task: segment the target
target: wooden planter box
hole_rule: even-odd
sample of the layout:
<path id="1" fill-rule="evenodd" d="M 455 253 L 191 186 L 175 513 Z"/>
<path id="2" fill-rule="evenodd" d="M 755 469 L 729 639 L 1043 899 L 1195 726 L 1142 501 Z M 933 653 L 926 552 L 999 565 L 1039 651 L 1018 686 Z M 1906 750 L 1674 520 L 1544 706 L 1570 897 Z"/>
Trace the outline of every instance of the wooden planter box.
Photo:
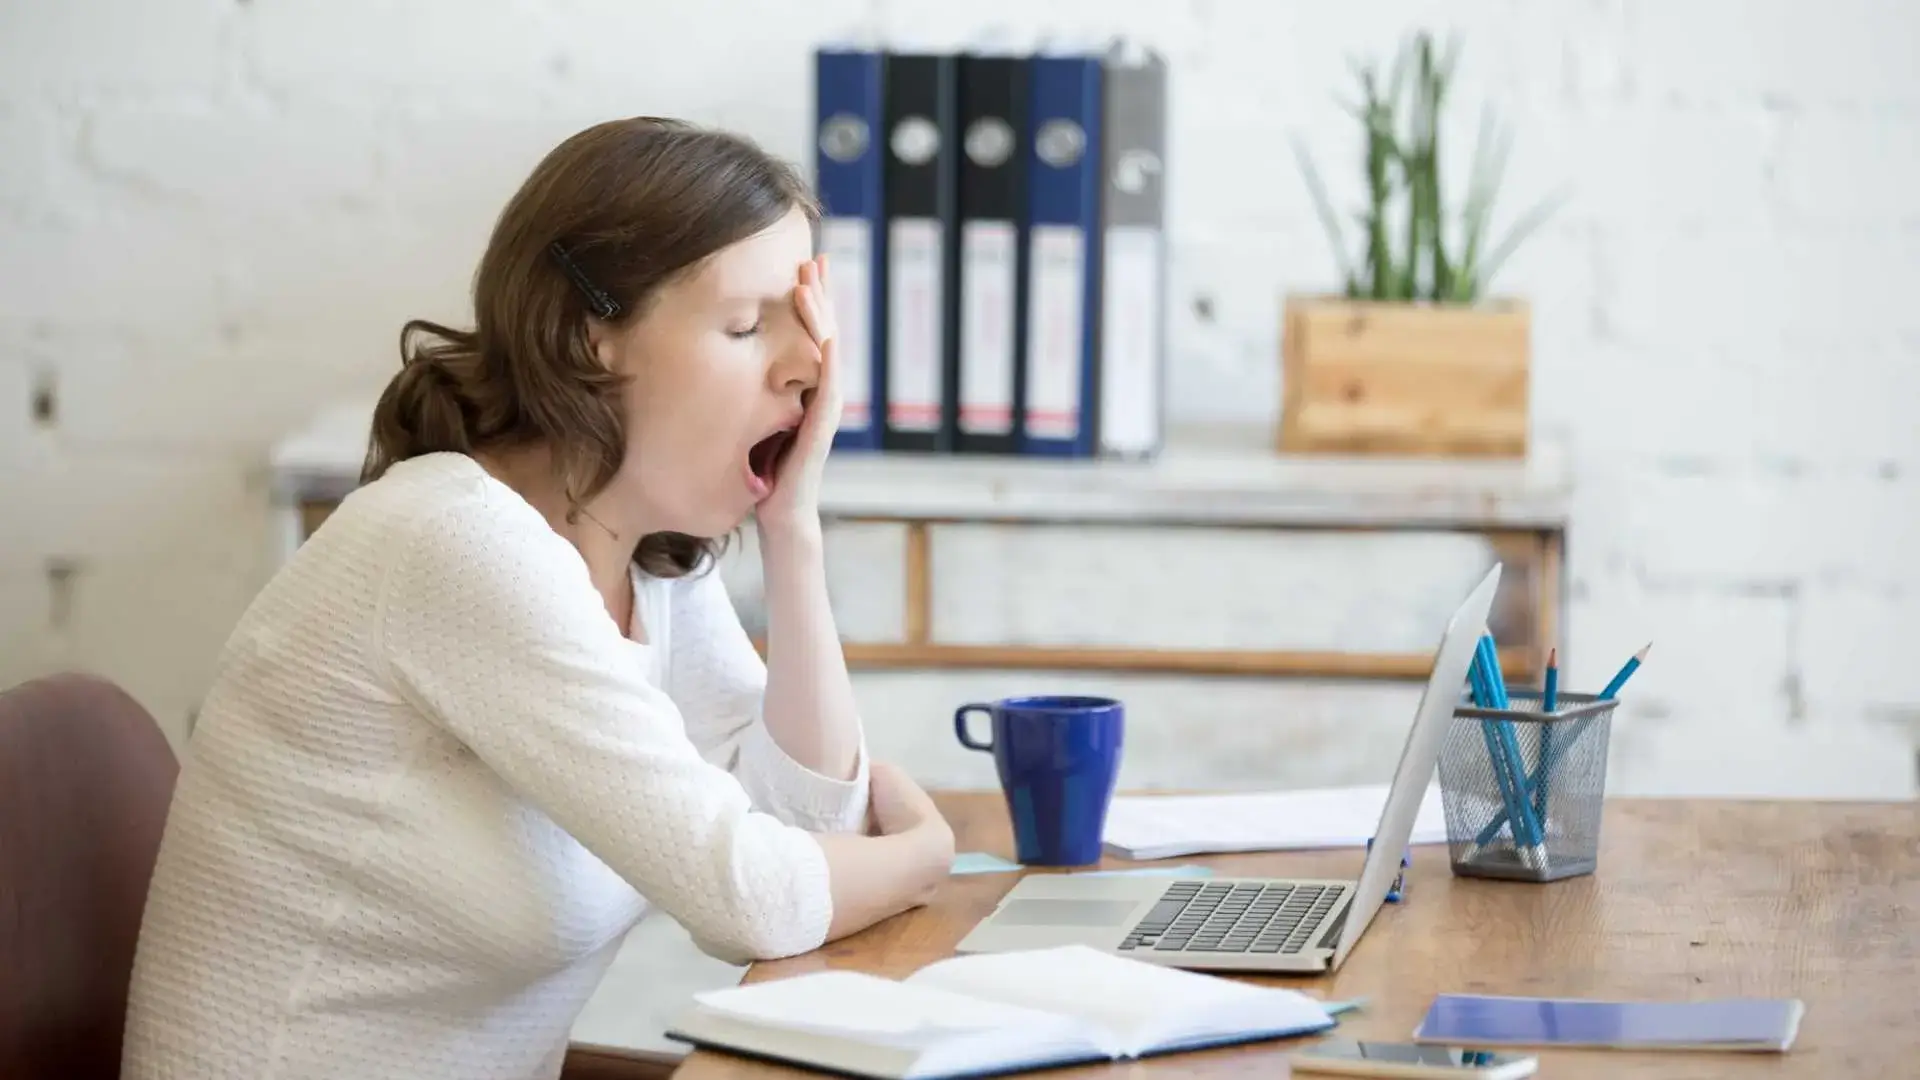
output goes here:
<path id="1" fill-rule="evenodd" d="M 1525 301 L 1501 300 L 1470 308 L 1301 296 L 1286 301 L 1282 331 L 1283 375 L 1278 450 L 1291 453 L 1518 458 L 1527 453 L 1529 424 L 1530 310 Z"/>

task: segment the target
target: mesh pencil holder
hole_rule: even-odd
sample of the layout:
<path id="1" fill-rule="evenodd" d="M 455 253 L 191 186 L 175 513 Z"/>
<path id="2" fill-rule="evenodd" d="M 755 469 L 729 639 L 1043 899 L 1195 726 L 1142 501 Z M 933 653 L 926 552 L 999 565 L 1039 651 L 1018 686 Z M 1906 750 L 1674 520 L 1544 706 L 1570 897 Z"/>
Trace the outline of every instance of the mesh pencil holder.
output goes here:
<path id="1" fill-rule="evenodd" d="M 1590 873 L 1595 869 L 1601 828 L 1611 718 L 1617 702 L 1589 694 L 1559 693 L 1552 714 L 1539 711 L 1544 699 L 1539 690 L 1509 689 L 1507 710 L 1489 709 L 1462 702 L 1451 717 L 1437 765 L 1453 873 L 1462 876 L 1544 882 Z"/>

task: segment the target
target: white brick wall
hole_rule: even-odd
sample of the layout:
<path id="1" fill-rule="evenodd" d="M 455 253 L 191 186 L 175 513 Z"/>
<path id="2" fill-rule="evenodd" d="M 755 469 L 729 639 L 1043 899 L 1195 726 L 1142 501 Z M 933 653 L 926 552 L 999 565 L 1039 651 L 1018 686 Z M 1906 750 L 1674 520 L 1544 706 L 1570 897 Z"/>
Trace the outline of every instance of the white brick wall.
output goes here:
<path id="1" fill-rule="evenodd" d="M 1414 2 L 1352 6 L 1243 0 L 979 0 L 965 5 L 848 0 L 816 4 L 310 0 L 0 0 L 0 575 L 0 684 L 61 664 L 92 665 L 124 680 L 179 733 L 227 628 L 265 572 L 269 539 L 257 473 L 268 442 L 326 399 L 364 391 L 393 367 L 397 325 L 414 314 L 458 320 L 474 260 L 500 204 L 539 154 L 578 126 L 610 115 L 663 112 L 740 128 L 791 159 L 806 155 L 808 46 L 824 36 L 882 32 L 947 46 L 995 25 L 1017 33 L 1134 31 L 1173 58 L 1175 408 L 1184 418 L 1268 419 L 1277 396 L 1277 308 L 1284 289 L 1326 287 L 1332 265 L 1284 141 L 1300 131 L 1344 195 L 1354 134 L 1331 97 L 1348 89 L 1347 55 L 1385 50 L 1408 25 L 1459 26 L 1466 46 L 1454 145 L 1462 154 L 1487 95 L 1519 127 L 1506 208 L 1571 182 L 1576 201 L 1511 264 L 1501 286 L 1530 295 L 1538 312 L 1536 422 L 1578 451 L 1569 679 L 1594 684 L 1647 638 L 1657 643 L 1618 730 L 1617 789 L 1905 796 L 1915 792 L 1920 689 L 1907 654 L 1919 631 L 1920 309 L 1905 307 L 1920 284 L 1919 9 L 1895 0 Z M 49 425 L 32 421 L 35 382 L 51 377 L 58 411 Z"/>

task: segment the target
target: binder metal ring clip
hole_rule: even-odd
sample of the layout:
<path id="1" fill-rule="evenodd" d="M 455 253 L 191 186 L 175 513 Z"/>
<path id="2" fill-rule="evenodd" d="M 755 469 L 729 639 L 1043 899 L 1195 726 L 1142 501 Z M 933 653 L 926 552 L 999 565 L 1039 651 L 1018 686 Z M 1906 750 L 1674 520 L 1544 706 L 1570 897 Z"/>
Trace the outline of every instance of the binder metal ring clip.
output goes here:
<path id="1" fill-rule="evenodd" d="M 1410 848 L 1403 851 L 1398 872 L 1389 887 L 1384 901 L 1391 903 L 1400 903 L 1404 895 L 1406 880 L 1406 872 L 1411 866 L 1411 855 Z M 1374 844 L 1374 838 L 1369 837 L 1365 848 L 1370 853 Z"/>

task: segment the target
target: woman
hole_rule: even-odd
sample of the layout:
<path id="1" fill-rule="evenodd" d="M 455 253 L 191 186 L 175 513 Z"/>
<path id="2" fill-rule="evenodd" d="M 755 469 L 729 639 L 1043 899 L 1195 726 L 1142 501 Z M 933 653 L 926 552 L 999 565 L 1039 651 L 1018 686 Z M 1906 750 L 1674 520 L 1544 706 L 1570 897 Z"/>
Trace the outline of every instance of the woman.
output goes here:
<path id="1" fill-rule="evenodd" d="M 651 904 L 678 919 L 708 952 L 734 961 L 799 954 L 922 902 L 949 871 L 953 835 L 925 795 L 898 771 L 869 761 L 825 587 L 816 493 L 840 409 L 826 266 L 810 256 L 814 208 L 803 181 L 743 140 L 670 121 L 643 119 L 601 124 L 570 138 L 541 162 L 501 215 L 475 278 L 472 332 L 415 321 L 401 333 L 403 366 L 378 403 L 364 480 L 252 603 L 225 650 L 176 793 L 151 889 L 131 990 L 125 1060 L 131 1078 L 538 1078 L 558 1073 L 570 1026 L 628 931 Z M 752 514 L 760 538 L 771 630 L 763 666 L 712 567 L 717 542 Z"/>

